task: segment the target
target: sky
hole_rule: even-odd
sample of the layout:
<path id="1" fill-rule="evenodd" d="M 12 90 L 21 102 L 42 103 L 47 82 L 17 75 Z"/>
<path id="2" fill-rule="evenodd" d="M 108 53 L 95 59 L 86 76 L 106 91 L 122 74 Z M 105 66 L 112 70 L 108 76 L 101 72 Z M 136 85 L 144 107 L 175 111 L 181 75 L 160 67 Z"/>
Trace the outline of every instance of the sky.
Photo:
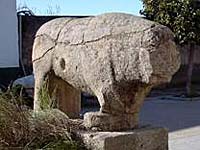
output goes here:
<path id="1" fill-rule="evenodd" d="M 139 10 L 142 9 L 142 4 L 140 0 L 17 0 L 17 7 L 24 6 L 24 5 L 31 9 L 37 15 L 45 15 L 53 13 L 55 15 L 96 15 L 108 12 L 121 12 L 128 13 L 136 15 L 139 15 Z"/>

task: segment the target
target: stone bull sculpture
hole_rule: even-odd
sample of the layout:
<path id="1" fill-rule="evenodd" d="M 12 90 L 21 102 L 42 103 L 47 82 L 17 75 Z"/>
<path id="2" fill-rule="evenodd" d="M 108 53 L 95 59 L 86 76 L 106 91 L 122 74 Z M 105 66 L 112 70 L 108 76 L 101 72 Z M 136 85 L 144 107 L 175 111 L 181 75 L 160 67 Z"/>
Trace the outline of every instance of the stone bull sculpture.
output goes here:
<path id="1" fill-rule="evenodd" d="M 35 79 L 35 87 L 34 110 L 40 109 L 40 100 L 38 94 L 43 84 L 45 76 L 51 76 L 50 85 L 54 78 L 59 78 L 61 84 L 69 87 L 68 93 L 76 91 L 84 91 L 96 96 L 100 104 L 100 111 L 87 113 L 84 117 L 84 122 L 87 127 L 93 127 L 104 130 L 115 130 L 135 128 L 138 124 L 138 114 L 145 97 L 153 86 L 170 81 L 172 76 L 178 69 L 180 64 L 179 57 L 173 38 L 173 33 L 166 27 L 158 24 L 132 15 L 119 13 L 110 13 L 93 17 L 81 18 L 77 19 L 71 18 L 61 18 L 53 20 L 43 25 L 36 34 L 32 56 Z"/>

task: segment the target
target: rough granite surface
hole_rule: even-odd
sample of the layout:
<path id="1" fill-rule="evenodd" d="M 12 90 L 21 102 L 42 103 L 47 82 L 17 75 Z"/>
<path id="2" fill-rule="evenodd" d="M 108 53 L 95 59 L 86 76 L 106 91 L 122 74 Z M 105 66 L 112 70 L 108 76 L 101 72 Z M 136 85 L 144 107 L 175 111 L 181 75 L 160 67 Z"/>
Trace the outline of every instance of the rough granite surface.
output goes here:
<path id="1" fill-rule="evenodd" d="M 119 130 L 125 128 L 134 128 L 138 123 L 137 115 L 145 97 L 153 86 L 170 81 L 172 76 L 178 69 L 180 65 L 180 61 L 179 54 L 176 48 L 173 37 L 173 33 L 166 27 L 151 21 L 146 20 L 142 18 L 127 14 L 119 13 L 109 13 L 93 17 L 75 19 L 69 18 L 61 18 L 50 21 L 41 27 L 37 33 L 34 44 L 32 60 L 35 77 L 35 92 L 34 109 L 40 109 L 40 102 L 38 98 L 38 94 L 45 78 L 50 72 L 54 73 L 55 77 L 59 77 L 77 90 L 87 92 L 96 96 L 101 106 L 100 113 L 94 113 L 94 117 L 89 116 L 94 119 L 96 115 L 101 121 L 102 116 L 110 115 L 112 119 L 126 115 L 133 115 L 133 117 L 124 121 L 123 125 L 119 125 L 118 128 L 105 128 L 99 125 L 102 130 Z M 93 127 L 92 123 L 86 119 L 86 126 Z"/>
<path id="2" fill-rule="evenodd" d="M 164 128 L 143 128 L 141 129 L 137 129 L 132 131 L 120 132 L 81 132 L 77 133 L 80 137 L 81 140 L 88 149 L 95 150 L 168 150 L 168 131 Z"/>

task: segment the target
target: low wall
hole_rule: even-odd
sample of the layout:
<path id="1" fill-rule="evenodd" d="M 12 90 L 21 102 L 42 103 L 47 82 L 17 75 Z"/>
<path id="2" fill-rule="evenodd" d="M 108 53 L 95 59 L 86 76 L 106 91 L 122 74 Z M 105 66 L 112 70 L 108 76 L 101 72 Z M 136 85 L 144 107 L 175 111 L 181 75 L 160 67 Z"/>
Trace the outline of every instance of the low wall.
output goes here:
<path id="1" fill-rule="evenodd" d="M 21 27 L 22 35 L 22 51 L 21 49 L 22 57 L 22 61 L 25 68 L 25 70 L 27 74 L 31 74 L 32 72 L 32 52 L 33 44 L 35 36 L 36 33 L 39 28 L 45 23 L 57 17 L 55 17 L 49 16 L 51 17 L 45 16 L 46 17 L 42 16 L 38 17 L 39 16 L 21 16 L 22 18 L 22 29 Z M 19 19 L 19 16 L 18 17 Z"/>
<path id="2" fill-rule="evenodd" d="M 178 85 L 184 85 L 186 81 L 187 77 L 186 74 L 187 76 L 187 69 L 188 59 L 188 55 L 189 47 L 187 46 L 183 46 L 185 47 L 178 47 L 179 51 L 180 51 L 181 61 L 181 66 L 177 73 L 174 75 L 170 84 L 171 86 Z M 200 73 L 200 46 L 195 46 L 194 64 L 194 65 L 192 77 L 192 82 L 195 83 L 200 83 L 200 77 L 199 79 Z"/>
<path id="3" fill-rule="evenodd" d="M 182 66 L 184 66 L 188 64 L 188 53 L 189 47 L 187 46 L 183 46 L 185 47 L 179 47 L 181 54 L 181 60 Z M 195 46 L 195 51 L 194 64 L 196 65 L 200 65 L 200 46 L 195 45 L 197 46 Z"/>

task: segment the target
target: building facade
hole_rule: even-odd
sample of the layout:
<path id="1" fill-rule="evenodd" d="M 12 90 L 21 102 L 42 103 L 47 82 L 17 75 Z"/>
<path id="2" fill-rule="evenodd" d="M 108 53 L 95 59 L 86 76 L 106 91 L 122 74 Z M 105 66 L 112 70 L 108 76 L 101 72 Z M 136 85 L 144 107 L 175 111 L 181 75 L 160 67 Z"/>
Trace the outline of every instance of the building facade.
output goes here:
<path id="1" fill-rule="evenodd" d="M 17 77 L 17 73 L 16 72 L 19 68 L 19 60 L 18 41 L 18 26 L 17 17 L 16 4 L 16 0 L 0 0 L 0 85 L 8 81 L 12 78 L 16 78 Z"/>
<path id="2" fill-rule="evenodd" d="M 19 62 L 18 43 L 18 36 L 17 21 L 16 2 L 15 0 L 0 0 L 0 42 L 0 68 L 20 67 L 19 66 Z"/>

